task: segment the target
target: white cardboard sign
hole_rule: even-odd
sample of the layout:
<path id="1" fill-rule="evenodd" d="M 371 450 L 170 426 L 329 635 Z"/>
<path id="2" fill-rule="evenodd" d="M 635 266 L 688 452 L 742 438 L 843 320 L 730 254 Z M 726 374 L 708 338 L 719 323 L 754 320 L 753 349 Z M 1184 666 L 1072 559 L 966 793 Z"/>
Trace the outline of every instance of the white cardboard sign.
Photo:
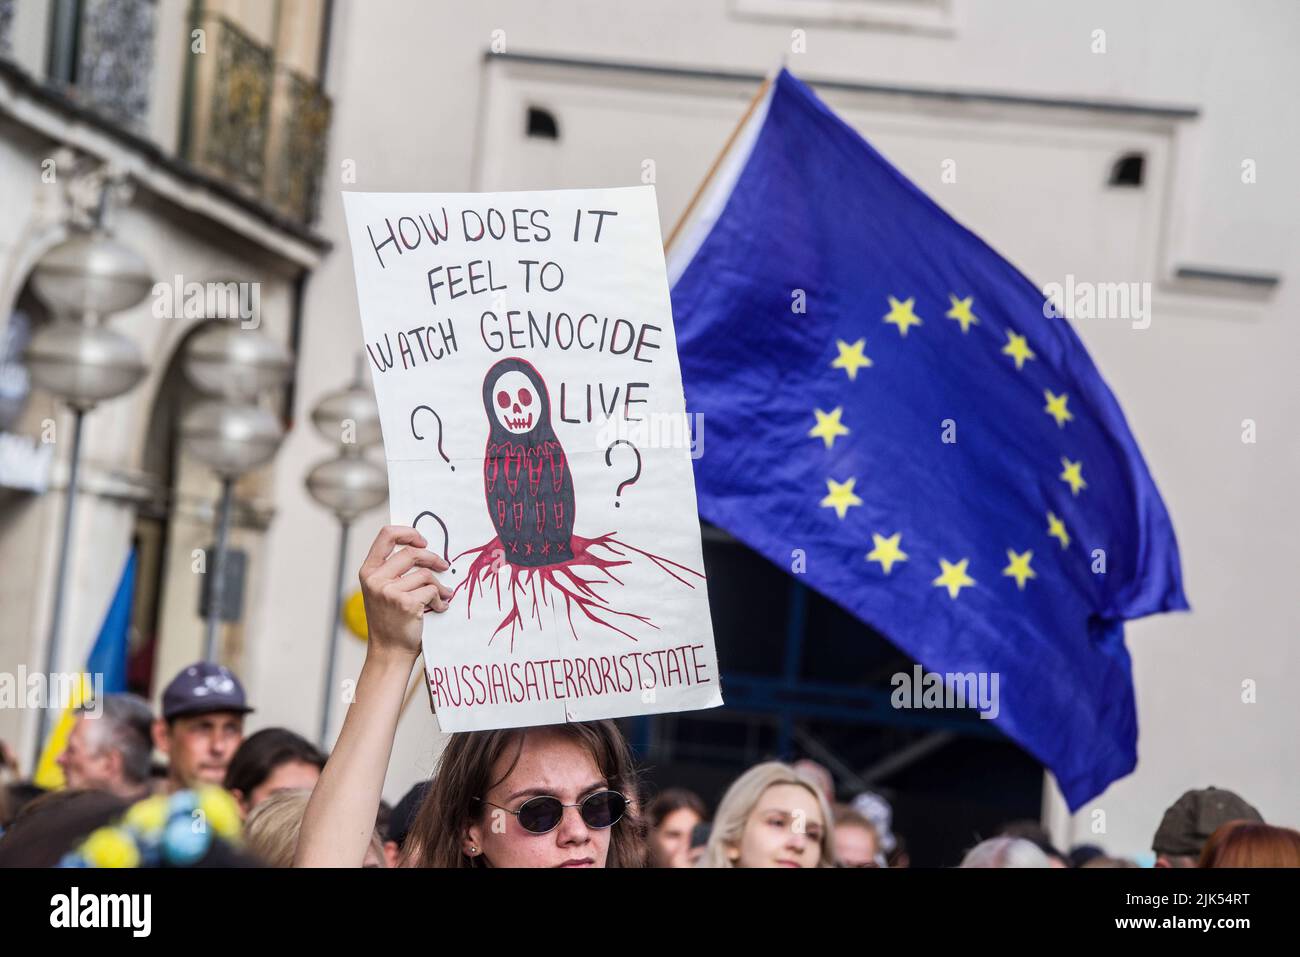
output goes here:
<path id="1" fill-rule="evenodd" d="M 686 415 L 653 186 L 629 188 L 469 194 L 343 193 L 365 342 L 382 420 L 393 523 L 415 526 L 453 566 L 439 578 L 456 591 L 447 613 L 426 616 L 423 644 L 429 693 L 443 731 L 491 729 L 707 708 L 722 704 L 707 598 L 691 461 L 704 435 Z"/>

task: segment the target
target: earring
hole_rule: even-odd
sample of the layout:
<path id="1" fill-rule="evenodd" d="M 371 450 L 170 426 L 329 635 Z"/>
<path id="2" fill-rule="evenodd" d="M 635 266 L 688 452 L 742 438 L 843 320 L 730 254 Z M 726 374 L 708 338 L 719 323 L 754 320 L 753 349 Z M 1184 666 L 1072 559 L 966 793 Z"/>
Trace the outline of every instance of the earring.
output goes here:
<path id="1" fill-rule="evenodd" d="M 477 846 L 471 846 L 469 850 L 469 856 L 475 856 L 478 854 L 478 850 Z"/>

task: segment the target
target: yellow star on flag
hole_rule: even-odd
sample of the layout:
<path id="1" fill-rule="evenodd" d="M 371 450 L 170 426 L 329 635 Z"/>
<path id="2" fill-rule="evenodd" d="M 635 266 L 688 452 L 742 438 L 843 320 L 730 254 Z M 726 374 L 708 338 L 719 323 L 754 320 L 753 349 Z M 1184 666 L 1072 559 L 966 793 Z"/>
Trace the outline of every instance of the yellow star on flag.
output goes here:
<path id="1" fill-rule="evenodd" d="M 1082 465 L 1081 461 L 1073 462 L 1062 456 L 1063 471 L 1059 477 L 1071 487 L 1072 495 L 1076 496 L 1081 489 L 1087 487 L 1087 483 L 1083 478 L 1081 473 Z"/>
<path id="2" fill-rule="evenodd" d="M 1060 541 L 1062 550 L 1066 548 L 1070 545 L 1070 538 L 1067 532 L 1063 521 L 1052 512 L 1048 511 L 1047 515 L 1049 536 L 1056 538 Z"/>
<path id="3" fill-rule="evenodd" d="M 1003 354 L 1013 357 L 1017 370 L 1022 370 L 1025 361 L 1035 359 L 1036 356 L 1029 347 L 1025 337 L 1008 330 L 1008 342 L 1001 350 Z"/>
<path id="4" fill-rule="evenodd" d="M 840 422 L 843 407 L 837 407 L 828 414 L 819 409 L 813 409 L 817 424 L 809 431 L 808 436 L 822 438 L 827 449 L 832 448 L 835 438 L 839 436 L 848 434 L 850 430 Z"/>
<path id="5" fill-rule="evenodd" d="M 1033 554 L 1032 550 L 1028 550 L 1021 554 L 1017 553 L 1009 548 L 1007 552 L 1010 564 L 1002 572 L 1003 576 L 1013 577 L 1016 581 L 1017 586 L 1020 590 L 1024 590 L 1026 580 L 1038 577 L 1030 565 Z"/>
<path id="6" fill-rule="evenodd" d="M 890 311 L 885 317 L 883 321 L 897 326 L 901 336 L 906 337 L 909 326 L 922 324 L 922 320 L 913 312 L 914 298 L 909 298 L 902 302 L 889 295 Z"/>
<path id="7" fill-rule="evenodd" d="M 828 493 L 820 502 L 821 507 L 830 507 L 834 508 L 839 519 L 844 519 L 849 507 L 862 505 L 862 500 L 854 494 L 853 489 L 856 481 L 856 477 L 851 477 L 844 482 L 840 483 L 828 478 L 827 483 Z"/>
<path id="8" fill-rule="evenodd" d="M 837 340 L 838 357 L 831 363 L 832 368 L 840 368 L 845 370 L 851 381 L 855 379 L 859 368 L 873 366 L 872 360 L 864 354 L 865 338 L 861 338 L 851 345 L 841 340 Z"/>
<path id="9" fill-rule="evenodd" d="M 967 567 L 970 559 L 963 559 L 955 563 L 950 563 L 940 558 L 941 574 L 931 583 L 937 587 L 946 587 L 951 599 L 957 598 L 961 588 L 976 585 L 975 580 L 967 575 Z"/>
<path id="10" fill-rule="evenodd" d="M 886 574 L 891 573 L 893 564 L 900 561 L 906 561 L 908 557 L 900 548 L 901 533 L 897 533 L 887 538 L 879 533 L 872 533 L 874 547 L 866 556 L 866 560 L 878 562 Z"/>
<path id="11" fill-rule="evenodd" d="M 1049 390 L 1044 389 L 1044 393 L 1046 400 L 1045 412 L 1053 417 L 1060 428 L 1063 428 L 1065 423 L 1074 419 L 1073 415 L 1067 408 L 1068 394 L 1056 395 Z"/>
<path id="12" fill-rule="evenodd" d="M 946 317 L 957 321 L 960 325 L 963 334 L 967 333 L 970 326 L 979 322 L 978 318 L 972 311 L 973 296 L 962 299 L 958 299 L 956 295 L 950 293 L 952 308 L 946 313 Z"/>

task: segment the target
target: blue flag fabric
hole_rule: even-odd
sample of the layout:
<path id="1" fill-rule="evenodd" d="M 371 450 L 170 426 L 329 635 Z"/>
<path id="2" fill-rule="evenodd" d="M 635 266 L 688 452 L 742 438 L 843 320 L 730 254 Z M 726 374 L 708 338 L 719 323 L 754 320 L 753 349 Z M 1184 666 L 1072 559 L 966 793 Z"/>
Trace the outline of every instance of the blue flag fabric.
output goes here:
<path id="1" fill-rule="evenodd" d="M 129 636 L 137 560 L 136 552 L 132 550 L 128 557 L 117 587 L 94 645 L 88 657 L 87 672 L 91 674 L 103 674 L 103 693 L 125 692 L 127 688 L 127 662 L 129 646 Z"/>
<path id="2" fill-rule="evenodd" d="M 1073 811 L 1135 768 L 1137 729 L 1130 659 L 1122 637 L 1124 620 L 1186 607 L 1173 525 L 1119 407 L 1067 320 L 1046 314 L 1044 296 L 1024 275 L 941 209 L 786 71 L 781 71 L 753 147 L 712 228 L 674 286 L 672 296 L 688 410 L 703 414 L 706 439 L 695 470 L 700 514 L 785 569 L 803 552 L 803 581 L 882 633 L 931 672 L 998 674 L 998 726 L 1052 771 Z"/>

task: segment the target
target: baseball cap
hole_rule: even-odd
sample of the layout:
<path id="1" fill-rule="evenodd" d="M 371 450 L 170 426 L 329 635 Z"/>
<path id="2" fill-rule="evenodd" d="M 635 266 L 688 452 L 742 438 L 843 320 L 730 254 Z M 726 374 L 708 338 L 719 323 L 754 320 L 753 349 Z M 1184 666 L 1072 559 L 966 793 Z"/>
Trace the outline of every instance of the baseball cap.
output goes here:
<path id="1" fill-rule="evenodd" d="M 164 719 L 169 721 L 177 717 L 216 712 L 234 712 L 245 714 L 254 711 L 247 704 L 244 689 L 233 673 L 224 666 L 205 661 L 193 664 L 181 670 L 162 693 L 162 712 Z"/>
<path id="2" fill-rule="evenodd" d="M 1158 854 L 1186 856 L 1199 855 L 1205 843 L 1214 831 L 1229 821 L 1240 820 L 1263 823 L 1263 818 L 1256 809 L 1231 790 L 1209 787 L 1205 789 L 1187 791 L 1166 811 L 1153 839 L 1152 848 Z"/>

